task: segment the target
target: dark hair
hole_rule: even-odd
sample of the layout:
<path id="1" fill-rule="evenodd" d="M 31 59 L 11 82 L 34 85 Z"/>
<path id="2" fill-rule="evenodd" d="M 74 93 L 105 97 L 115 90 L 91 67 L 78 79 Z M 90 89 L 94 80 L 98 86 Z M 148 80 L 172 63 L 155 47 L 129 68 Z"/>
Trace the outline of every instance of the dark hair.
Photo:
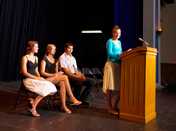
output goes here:
<path id="1" fill-rule="evenodd" d="M 68 42 L 64 45 L 64 48 L 68 48 L 69 46 L 73 46 L 73 43 L 70 41 Z"/>
<path id="2" fill-rule="evenodd" d="M 26 53 L 26 54 L 30 53 L 35 44 L 38 44 L 38 41 L 31 40 L 27 42 Z"/>

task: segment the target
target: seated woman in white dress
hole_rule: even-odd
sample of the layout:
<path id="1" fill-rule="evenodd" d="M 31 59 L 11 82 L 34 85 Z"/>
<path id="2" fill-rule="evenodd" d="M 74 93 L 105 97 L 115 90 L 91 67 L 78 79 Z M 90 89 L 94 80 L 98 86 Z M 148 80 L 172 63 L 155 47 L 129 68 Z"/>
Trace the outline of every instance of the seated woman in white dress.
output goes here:
<path id="1" fill-rule="evenodd" d="M 38 53 L 38 42 L 36 41 L 28 41 L 27 46 L 26 55 L 23 56 L 21 62 L 21 73 L 23 77 L 23 82 L 26 89 L 37 94 L 38 96 L 33 99 L 34 98 L 30 98 L 31 109 L 28 110 L 31 112 L 32 116 L 40 116 L 40 115 L 36 110 L 36 108 L 38 104 L 44 97 L 48 95 L 52 95 L 57 92 L 55 85 L 41 77 L 38 71 L 38 57 L 33 54 Z"/>
<path id="2" fill-rule="evenodd" d="M 72 103 L 72 105 L 80 105 L 82 102 L 76 99 L 72 92 L 69 81 L 67 76 L 62 73 L 64 72 L 59 71 L 58 73 L 58 62 L 54 57 L 56 50 L 56 46 L 53 44 L 48 44 L 47 46 L 45 55 L 41 62 L 40 71 L 41 75 L 45 78 L 50 81 L 54 84 L 55 84 L 60 88 L 60 92 L 61 104 L 61 110 L 69 114 L 71 113 L 71 110 L 67 107 L 66 102 L 66 97 L 68 93 L 68 97 L 69 96 Z"/>

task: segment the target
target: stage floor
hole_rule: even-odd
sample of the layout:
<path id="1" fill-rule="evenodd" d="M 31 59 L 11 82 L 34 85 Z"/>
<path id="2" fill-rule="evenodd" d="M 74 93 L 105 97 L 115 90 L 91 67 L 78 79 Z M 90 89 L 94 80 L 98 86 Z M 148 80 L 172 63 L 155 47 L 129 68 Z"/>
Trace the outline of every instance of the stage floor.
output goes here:
<path id="1" fill-rule="evenodd" d="M 39 110 L 41 116 L 36 118 L 30 116 L 28 112 L 24 108 L 20 108 L 15 110 L 13 108 L 15 101 L 17 91 L 19 87 L 19 82 L 0 82 L 0 131 L 59 131 L 175 131 L 176 127 L 176 92 L 169 92 L 166 90 L 157 90 L 157 119 L 152 121 L 146 125 L 136 123 L 123 120 L 118 120 L 116 116 L 111 115 L 106 112 L 106 105 L 105 100 L 101 91 L 101 89 L 94 89 L 92 93 L 94 97 L 92 106 L 88 108 L 86 107 L 81 107 L 73 110 L 73 114 L 67 114 L 63 113 L 56 109 L 54 110 L 49 110 L 42 105 Z"/>

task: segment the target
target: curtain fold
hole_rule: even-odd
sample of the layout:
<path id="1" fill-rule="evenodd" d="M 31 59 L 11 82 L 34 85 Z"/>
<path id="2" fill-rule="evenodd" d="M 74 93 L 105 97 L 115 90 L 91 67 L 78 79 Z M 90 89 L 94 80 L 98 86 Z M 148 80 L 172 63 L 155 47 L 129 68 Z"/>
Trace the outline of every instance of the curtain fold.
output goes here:
<path id="1" fill-rule="evenodd" d="M 19 62 L 21 57 L 25 50 L 25 46 L 27 41 L 31 39 L 33 39 L 39 41 L 39 45 L 40 47 L 44 46 L 43 44 L 47 39 L 47 25 L 46 21 L 47 17 L 47 12 L 46 8 L 48 3 L 44 0 L 0 0 L 0 80 L 4 81 L 17 80 L 19 76 Z"/>
<path id="2" fill-rule="evenodd" d="M 61 0 L 0 0 L 0 81 L 19 80 L 19 62 L 21 57 L 25 50 L 25 46 L 28 40 L 32 39 L 39 41 L 39 51 L 38 55 L 40 59 L 43 55 L 47 42 L 51 42 L 55 43 L 58 48 L 60 55 L 63 50 L 63 46 L 66 41 L 71 40 L 76 41 L 77 47 L 76 45 L 75 53 L 79 53 L 78 51 L 81 50 L 85 55 L 85 50 L 79 48 L 80 36 L 80 30 L 82 30 L 83 26 L 90 27 L 95 27 L 104 31 L 103 39 L 109 38 L 109 33 L 113 24 L 117 24 L 122 28 L 122 38 L 123 48 L 126 49 L 131 47 L 135 47 L 138 37 L 142 37 L 143 19 L 143 4 L 142 0 L 113 0 L 105 2 L 101 2 L 100 5 L 98 0 L 94 1 L 95 0 L 81 2 L 77 1 Z M 97 47 L 92 44 L 95 47 L 89 46 L 84 46 L 84 48 L 87 47 L 86 50 L 90 50 L 96 55 L 103 53 L 103 49 L 98 51 L 97 52 L 96 48 L 100 48 L 98 43 L 104 43 L 100 41 L 94 41 L 98 44 Z M 97 60 L 88 62 L 92 65 L 97 64 Z M 88 59 L 92 59 L 90 55 L 86 54 Z M 87 40 L 84 44 L 89 44 Z M 113 15 L 114 17 L 114 23 L 113 22 Z M 82 14 L 85 14 L 84 18 Z M 81 57 L 80 54 L 77 55 Z M 90 7 L 92 7 L 90 11 Z"/>
<path id="3" fill-rule="evenodd" d="M 143 0 L 114 0 L 114 24 L 118 24 L 121 27 L 122 31 L 122 35 L 121 40 L 122 38 L 123 49 L 125 50 L 129 48 L 133 48 L 137 46 L 138 39 L 139 37 L 143 37 Z"/>

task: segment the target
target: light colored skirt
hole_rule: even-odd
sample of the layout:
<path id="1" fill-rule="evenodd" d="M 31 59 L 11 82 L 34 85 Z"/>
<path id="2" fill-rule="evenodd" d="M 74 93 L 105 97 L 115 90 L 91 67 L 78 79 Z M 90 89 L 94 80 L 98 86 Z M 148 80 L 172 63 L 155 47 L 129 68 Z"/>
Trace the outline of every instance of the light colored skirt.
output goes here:
<path id="1" fill-rule="evenodd" d="M 37 94 L 44 97 L 50 94 L 53 94 L 57 92 L 57 90 L 54 84 L 49 81 L 45 80 L 46 79 L 37 80 L 35 79 L 27 78 L 23 80 L 23 82 L 25 86 L 27 89 L 28 90 Z"/>
<path id="2" fill-rule="evenodd" d="M 105 64 L 104 69 L 103 84 L 103 92 L 106 93 L 107 93 L 107 90 L 115 91 L 119 91 L 120 89 L 120 64 L 117 64 L 110 61 L 107 61 Z"/>

